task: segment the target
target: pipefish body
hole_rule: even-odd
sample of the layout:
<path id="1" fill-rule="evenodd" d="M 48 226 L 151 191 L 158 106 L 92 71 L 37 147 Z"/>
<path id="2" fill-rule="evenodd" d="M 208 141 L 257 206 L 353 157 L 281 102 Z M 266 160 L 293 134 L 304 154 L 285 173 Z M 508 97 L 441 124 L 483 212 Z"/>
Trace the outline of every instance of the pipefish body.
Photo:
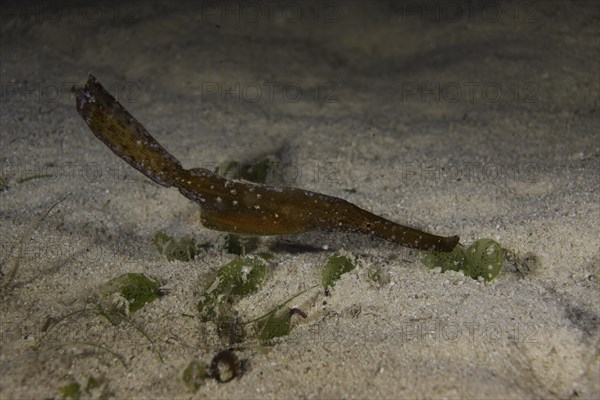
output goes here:
<path id="1" fill-rule="evenodd" d="M 148 132 L 98 81 L 94 76 L 90 75 L 85 87 L 75 89 L 77 110 L 93 133 L 117 155 L 155 182 L 165 187 L 175 187 L 186 197 L 200 204 L 201 210 L 201 223 L 209 229 L 255 235 L 270 235 L 295 234 L 312 231 L 348 232 L 372 235 L 404 246 L 423 250 L 449 252 L 455 247 L 459 240 L 458 236 L 442 237 L 397 224 L 367 211 L 343 199 L 297 188 L 287 187 L 277 187 L 227 179 L 206 169 L 184 169 L 179 161 L 164 149 Z"/>

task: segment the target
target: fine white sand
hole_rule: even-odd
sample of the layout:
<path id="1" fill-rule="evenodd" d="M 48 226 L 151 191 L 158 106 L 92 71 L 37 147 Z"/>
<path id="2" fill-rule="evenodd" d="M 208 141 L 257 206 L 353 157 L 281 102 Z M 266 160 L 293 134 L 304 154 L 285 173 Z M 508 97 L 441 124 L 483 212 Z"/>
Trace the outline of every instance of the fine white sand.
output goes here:
<path id="1" fill-rule="evenodd" d="M 323 2 L 253 3 L 154 3 L 76 7 L 71 4 L 34 2 L 26 6 L 2 4 L 1 51 L 0 175 L 7 186 L 0 193 L 2 295 L 0 317 L 0 399 L 60 398 L 60 387 L 94 377 L 101 383 L 82 398 L 596 398 L 600 397 L 599 259 L 600 122 L 599 9 L 595 2 L 483 2 L 478 6 L 444 2 L 350 3 Z M 271 273 L 261 289 L 235 306 L 244 320 L 254 319 L 304 289 L 320 283 L 320 272 L 328 257 L 340 249 L 356 258 L 359 267 L 342 277 L 328 297 L 317 288 L 291 302 L 309 314 L 307 320 L 294 316 L 292 332 L 269 348 L 249 339 L 236 354 L 244 361 L 244 375 L 224 385 L 211 379 L 194 394 L 182 384 L 182 370 L 194 359 L 206 364 L 224 347 L 212 326 L 195 318 L 196 304 L 210 272 L 234 258 L 223 249 L 224 233 L 206 230 L 198 222 L 198 207 L 174 190 L 158 186 L 130 167 L 96 139 L 76 112 L 70 85 L 83 83 L 92 72 L 155 137 L 187 167 L 210 167 L 228 160 L 250 160 L 265 154 L 278 154 L 280 177 L 272 181 L 341 197 L 392 220 L 444 235 L 459 234 L 464 245 L 488 236 L 516 255 L 494 282 L 486 284 L 454 272 L 441 273 L 424 267 L 420 253 L 364 236 L 317 233 L 261 239 L 260 250 L 275 253 Z M 104 281 L 128 272 L 141 272 L 160 279 L 171 292 L 130 316 L 155 342 L 154 347 L 129 324 L 114 325 L 90 313 L 72 316 L 44 334 L 54 321 L 85 307 Z M 175 237 L 190 236 L 207 247 L 193 262 L 167 262 L 150 243 L 159 229 Z M 10 285 L 6 284 L 16 259 L 20 265 Z M 383 278 L 380 284 L 370 277 L 375 269 Z M 64 197 L 45 219 L 43 213 Z"/>

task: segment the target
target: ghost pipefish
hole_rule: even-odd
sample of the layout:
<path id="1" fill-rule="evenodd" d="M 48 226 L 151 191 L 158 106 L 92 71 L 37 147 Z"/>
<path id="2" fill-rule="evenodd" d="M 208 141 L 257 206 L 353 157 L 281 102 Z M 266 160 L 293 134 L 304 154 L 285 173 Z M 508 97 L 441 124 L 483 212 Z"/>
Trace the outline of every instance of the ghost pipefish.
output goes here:
<path id="1" fill-rule="evenodd" d="M 94 76 L 90 75 L 85 87 L 75 88 L 77 111 L 95 135 L 117 155 L 155 182 L 165 187 L 175 187 L 186 197 L 200 204 L 201 212 L 201 222 L 206 228 L 243 234 L 262 235 L 296 234 L 311 231 L 350 232 L 372 235 L 404 246 L 423 250 L 449 252 L 455 247 L 459 240 L 458 236 L 442 237 L 400 225 L 371 213 L 349 202 L 339 198 L 291 187 L 276 187 L 228 179 L 203 168 L 184 169 L 179 161 L 164 149 L 149 133 L 98 81 Z"/>

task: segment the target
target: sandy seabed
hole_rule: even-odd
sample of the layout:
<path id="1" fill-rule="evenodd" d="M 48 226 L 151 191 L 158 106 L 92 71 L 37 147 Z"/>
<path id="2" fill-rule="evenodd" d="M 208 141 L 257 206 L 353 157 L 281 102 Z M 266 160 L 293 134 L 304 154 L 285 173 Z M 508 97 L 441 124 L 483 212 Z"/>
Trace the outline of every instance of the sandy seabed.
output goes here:
<path id="1" fill-rule="evenodd" d="M 0 117 L 1 230 L 0 399 L 61 398 L 60 387 L 78 382 L 84 398 L 600 398 L 599 305 L 600 10 L 596 2 L 480 2 L 476 3 L 364 2 L 341 3 L 324 1 L 275 3 L 191 2 L 105 3 L 89 5 L 38 2 L 2 4 L 0 51 L 2 94 Z M 464 245 L 489 236 L 514 254 L 496 280 L 488 284 L 457 273 L 427 269 L 418 252 L 365 236 L 317 233 L 261 238 L 259 251 L 274 253 L 270 274 L 261 289 L 235 306 L 246 320 L 260 315 L 299 292 L 320 283 L 320 271 L 330 255 L 340 250 L 355 257 L 359 267 L 343 276 L 328 296 L 316 288 L 293 301 L 309 318 L 294 317 L 291 333 L 267 347 L 249 339 L 236 353 L 244 362 L 244 374 L 225 385 L 210 379 L 193 394 L 182 382 L 182 371 L 193 359 L 205 363 L 229 344 L 221 342 L 212 325 L 196 319 L 198 298 L 212 271 L 235 257 L 223 250 L 224 233 L 207 230 L 198 224 L 198 207 L 172 189 L 161 188 L 127 165 L 93 136 L 76 111 L 70 86 L 83 83 L 92 72 L 151 133 L 187 167 L 211 168 L 228 160 L 248 160 L 275 153 L 279 163 L 272 183 L 296 186 L 346 199 L 386 218 L 443 235 L 459 234 Z M 155 341 L 153 346 L 130 324 L 113 325 L 95 314 L 77 314 L 55 325 L 60 318 L 86 307 L 105 281 L 131 271 L 157 277 L 170 292 L 130 316 Z M 193 262 L 169 262 L 157 253 L 150 240 L 159 229 L 175 237 L 190 236 L 205 247 Z M 100 383 L 94 390 L 83 390 L 91 376 Z"/>

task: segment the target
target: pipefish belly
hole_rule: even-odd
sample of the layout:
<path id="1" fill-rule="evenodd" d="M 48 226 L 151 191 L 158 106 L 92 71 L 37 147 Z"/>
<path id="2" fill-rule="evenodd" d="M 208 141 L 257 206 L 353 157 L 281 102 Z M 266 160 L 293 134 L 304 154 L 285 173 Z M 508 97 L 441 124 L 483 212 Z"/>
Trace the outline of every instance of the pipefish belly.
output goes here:
<path id="1" fill-rule="evenodd" d="M 155 182 L 165 187 L 175 187 L 186 197 L 198 203 L 201 208 L 201 222 L 206 228 L 243 234 L 260 235 L 295 234 L 312 231 L 347 232 L 367 234 L 408 247 L 424 250 L 448 252 L 453 250 L 459 240 L 458 236 L 442 237 L 397 224 L 367 211 L 343 199 L 297 188 L 269 186 L 236 180 L 230 180 L 208 170 L 200 168 L 184 169 L 179 161 L 164 149 L 148 132 L 98 81 L 94 76 L 90 75 L 85 87 L 75 88 L 77 111 L 94 134 L 117 155 Z"/>

